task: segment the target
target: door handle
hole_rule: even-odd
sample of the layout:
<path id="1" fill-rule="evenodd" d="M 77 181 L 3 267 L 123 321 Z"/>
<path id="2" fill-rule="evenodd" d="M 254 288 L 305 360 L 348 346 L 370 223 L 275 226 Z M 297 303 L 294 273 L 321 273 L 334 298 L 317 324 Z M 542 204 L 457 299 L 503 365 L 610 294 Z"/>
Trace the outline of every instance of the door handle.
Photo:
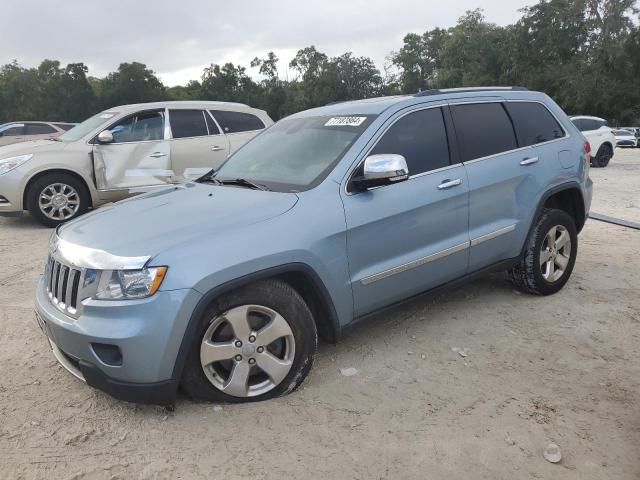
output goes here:
<path id="1" fill-rule="evenodd" d="M 224 148 L 220 146 L 216 145 L 210 148 L 211 151 L 215 152 L 222 151 Z"/>
<path id="2" fill-rule="evenodd" d="M 155 152 L 149 155 L 149 156 L 153 158 L 158 158 L 167 156 L 167 154 L 165 153 L 159 152 Z"/>
<path id="3" fill-rule="evenodd" d="M 526 158 L 521 161 L 520 160 L 520 165 L 525 166 L 534 164 L 538 162 L 540 158 L 536 157 L 532 157 L 530 158 Z"/>
<path id="4" fill-rule="evenodd" d="M 462 180 L 460 179 L 456 179 L 452 180 L 445 180 L 437 187 L 439 190 L 443 190 L 451 188 L 458 186 L 462 184 Z"/>

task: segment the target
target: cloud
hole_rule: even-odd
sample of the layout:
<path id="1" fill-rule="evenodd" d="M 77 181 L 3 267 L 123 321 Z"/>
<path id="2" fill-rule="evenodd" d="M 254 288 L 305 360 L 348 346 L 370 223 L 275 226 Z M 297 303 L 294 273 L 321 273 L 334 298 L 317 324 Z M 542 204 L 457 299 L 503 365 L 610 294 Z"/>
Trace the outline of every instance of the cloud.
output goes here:
<path id="1" fill-rule="evenodd" d="M 208 0 L 112 0 L 108 2 L 93 0 L 65 0 L 54 5 L 44 0 L 30 0 L 21 2 L 4 2 L 0 19 L 0 29 L 3 33 L 3 40 L 0 44 L 0 63 L 6 63 L 14 59 L 27 66 L 37 65 L 43 58 L 59 59 L 62 63 L 82 61 L 89 65 L 91 75 L 101 76 L 116 69 L 120 62 L 137 61 L 145 63 L 159 74 L 168 85 L 183 84 L 190 79 L 199 78 L 203 67 L 211 63 L 231 62 L 248 66 L 252 58 L 274 51 L 281 57 L 280 67 L 284 74 L 288 63 L 298 49 L 312 44 L 329 55 L 338 55 L 347 51 L 371 57 L 380 68 L 389 53 L 401 46 L 404 35 L 409 32 L 421 33 L 436 26 L 449 27 L 466 11 L 482 5 L 488 20 L 502 25 L 514 22 L 521 15 L 517 10 L 534 0 L 461 0 L 446 3 L 421 0 L 325 0 L 321 2 L 293 0 L 216 2 Z"/>

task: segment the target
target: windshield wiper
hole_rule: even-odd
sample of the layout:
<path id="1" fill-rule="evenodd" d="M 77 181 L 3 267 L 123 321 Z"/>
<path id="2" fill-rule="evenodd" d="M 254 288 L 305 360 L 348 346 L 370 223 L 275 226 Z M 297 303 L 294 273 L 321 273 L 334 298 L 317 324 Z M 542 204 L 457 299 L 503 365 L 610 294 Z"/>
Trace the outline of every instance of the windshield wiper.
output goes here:
<path id="1" fill-rule="evenodd" d="M 229 179 L 219 179 L 211 177 L 210 179 L 218 182 L 223 185 L 234 185 L 243 186 L 259 190 L 266 191 L 271 191 L 268 187 L 262 184 L 251 181 L 243 178 Z"/>

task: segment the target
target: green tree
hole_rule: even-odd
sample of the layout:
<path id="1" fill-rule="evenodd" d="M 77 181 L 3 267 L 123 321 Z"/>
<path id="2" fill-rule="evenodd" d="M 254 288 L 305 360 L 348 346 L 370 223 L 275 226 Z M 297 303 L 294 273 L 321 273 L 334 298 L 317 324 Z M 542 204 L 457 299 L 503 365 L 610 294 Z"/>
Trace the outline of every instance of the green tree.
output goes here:
<path id="1" fill-rule="evenodd" d="M 145 64 L 135 62 L 130 63 L 121 63 L 117 71 L 109 74 L 101 83 L 101 92 L 100 101 L 102 108 L 108 108 L 119 105 L 146 102 L 160 101 L 166 98 L 166 89 L 153 70 L 147 68 Z"/>

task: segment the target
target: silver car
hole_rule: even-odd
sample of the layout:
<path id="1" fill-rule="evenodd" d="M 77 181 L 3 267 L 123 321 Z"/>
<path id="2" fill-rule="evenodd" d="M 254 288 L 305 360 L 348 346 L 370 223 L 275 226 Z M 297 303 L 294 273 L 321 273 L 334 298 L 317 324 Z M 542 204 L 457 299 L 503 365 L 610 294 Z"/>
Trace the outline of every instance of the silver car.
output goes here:
<path id="1" fill-rule="evenodd" d="M 20 121 L 0 125 L 0 146 L 29 141 L 57 137 L 72 128 L 77 124 L 60 122 L 26 121 Z"/>
<path id="2" fill-rule="evenodd" d="M 266 127 L 273 123 L 266 112 L 238 103 L 198 101 L 165 102 L 119 106 L 97 114 L 56 138 L 22 143 L 0 147 L 0 214 L 14 214 L 27 210 L 43 225 L 54 227 L 80 215 L 91 208 L 170 184 L 197 178 L 223 162 L 225 158 Z"/>

